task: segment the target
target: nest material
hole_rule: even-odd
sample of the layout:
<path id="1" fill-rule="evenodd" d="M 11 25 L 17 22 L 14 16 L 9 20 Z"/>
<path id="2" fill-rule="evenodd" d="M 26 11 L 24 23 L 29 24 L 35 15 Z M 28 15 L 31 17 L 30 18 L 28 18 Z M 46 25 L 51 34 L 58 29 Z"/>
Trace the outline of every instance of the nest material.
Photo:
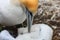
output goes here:
<path id="1" fill-rule="evenodd" d="M 60 0 L 53 0 L 49 1 L 40 1 L 39 3 L 38 12 L 36 16 L 35 15 L 33 24 L 45 23 L 49 25 L 53 28 L 54 31 L 53 38 L 52 40 L 60 40 Z"/>

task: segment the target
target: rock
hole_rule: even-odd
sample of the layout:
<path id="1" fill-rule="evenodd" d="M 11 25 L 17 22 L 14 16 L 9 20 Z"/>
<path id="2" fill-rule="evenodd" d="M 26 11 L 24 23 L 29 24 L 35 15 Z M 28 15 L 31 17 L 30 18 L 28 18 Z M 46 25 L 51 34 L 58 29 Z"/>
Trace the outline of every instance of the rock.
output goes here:
<path id="1" fill-rule="evenodd" d="M 53 32 L 52 28 L 49 28 L 51 27 L 45 24 L 34 24 L 36 25 L 32 25 L 31 29 L 31 33 L 27 33 L 29 32 L 27 30 L 26 32 L 27 28 L 24 29 L 23 27 L 24 30 L 22 36 L 20 33 L 18 36 L 15 40 L 52 40 Z M 24 32 L 25 31 L 25 34 Z"/>
<path id="2" fill-rule="evenodd" d="M 13 40 L 16 39 L 12 37 L 7 30 L 3 30 L 0 34 L 0 40 Z"/>

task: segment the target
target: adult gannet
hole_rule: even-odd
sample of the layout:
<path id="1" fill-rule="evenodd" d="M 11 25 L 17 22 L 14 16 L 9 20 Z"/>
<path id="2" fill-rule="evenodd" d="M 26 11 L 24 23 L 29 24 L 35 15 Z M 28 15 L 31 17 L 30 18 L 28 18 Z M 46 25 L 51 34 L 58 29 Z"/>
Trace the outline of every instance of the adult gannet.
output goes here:
<path id="1" fill-rule="evenodd" d="M 28 32 L 30 32 L 30 28 L 32 24 L 33 15 L 35 15 L 38 7 L 38 0 L 0 0 L 0 24 L 1 24 L 5 26 L 12 26 L 18 24 L 23 23 L 26 18 L 28 19 L 28 24 L 27 22 L 28 26 Z"/>

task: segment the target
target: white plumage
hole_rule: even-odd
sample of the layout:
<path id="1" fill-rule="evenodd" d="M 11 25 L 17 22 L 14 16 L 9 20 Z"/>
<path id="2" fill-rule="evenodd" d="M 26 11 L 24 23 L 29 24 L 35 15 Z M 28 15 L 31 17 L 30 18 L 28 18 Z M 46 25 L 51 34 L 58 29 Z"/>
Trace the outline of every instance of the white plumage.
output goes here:
<path id="1" fill-rule="evenodd" d="M 20 3 L 18 1 L 19 0 L 15 0 L 16 1 L 19 3 L 17 3 L 16 4 L 11 2 L 11 1 L 15 1 L 14 0 L 5 0 L 0 0 L 0 23 L 7 26 L 12 26 L 13 25 L 22 23 L 26 18 L 26 14 L 25 13 L 20 5 L 21 4 L 17 4 Z"/>

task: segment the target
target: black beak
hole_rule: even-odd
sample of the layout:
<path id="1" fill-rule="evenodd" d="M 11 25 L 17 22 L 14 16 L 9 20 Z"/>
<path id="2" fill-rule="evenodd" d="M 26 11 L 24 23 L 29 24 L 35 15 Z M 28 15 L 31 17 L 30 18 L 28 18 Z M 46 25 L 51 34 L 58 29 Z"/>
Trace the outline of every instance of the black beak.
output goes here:
<path id="1" fill-rule="evenodd" d="M 26 10 L 27 22 L 28 29 L 28 33 L 30 33 L 32 25 L 33 19 L 33 15 L 27 8 Z"/>

